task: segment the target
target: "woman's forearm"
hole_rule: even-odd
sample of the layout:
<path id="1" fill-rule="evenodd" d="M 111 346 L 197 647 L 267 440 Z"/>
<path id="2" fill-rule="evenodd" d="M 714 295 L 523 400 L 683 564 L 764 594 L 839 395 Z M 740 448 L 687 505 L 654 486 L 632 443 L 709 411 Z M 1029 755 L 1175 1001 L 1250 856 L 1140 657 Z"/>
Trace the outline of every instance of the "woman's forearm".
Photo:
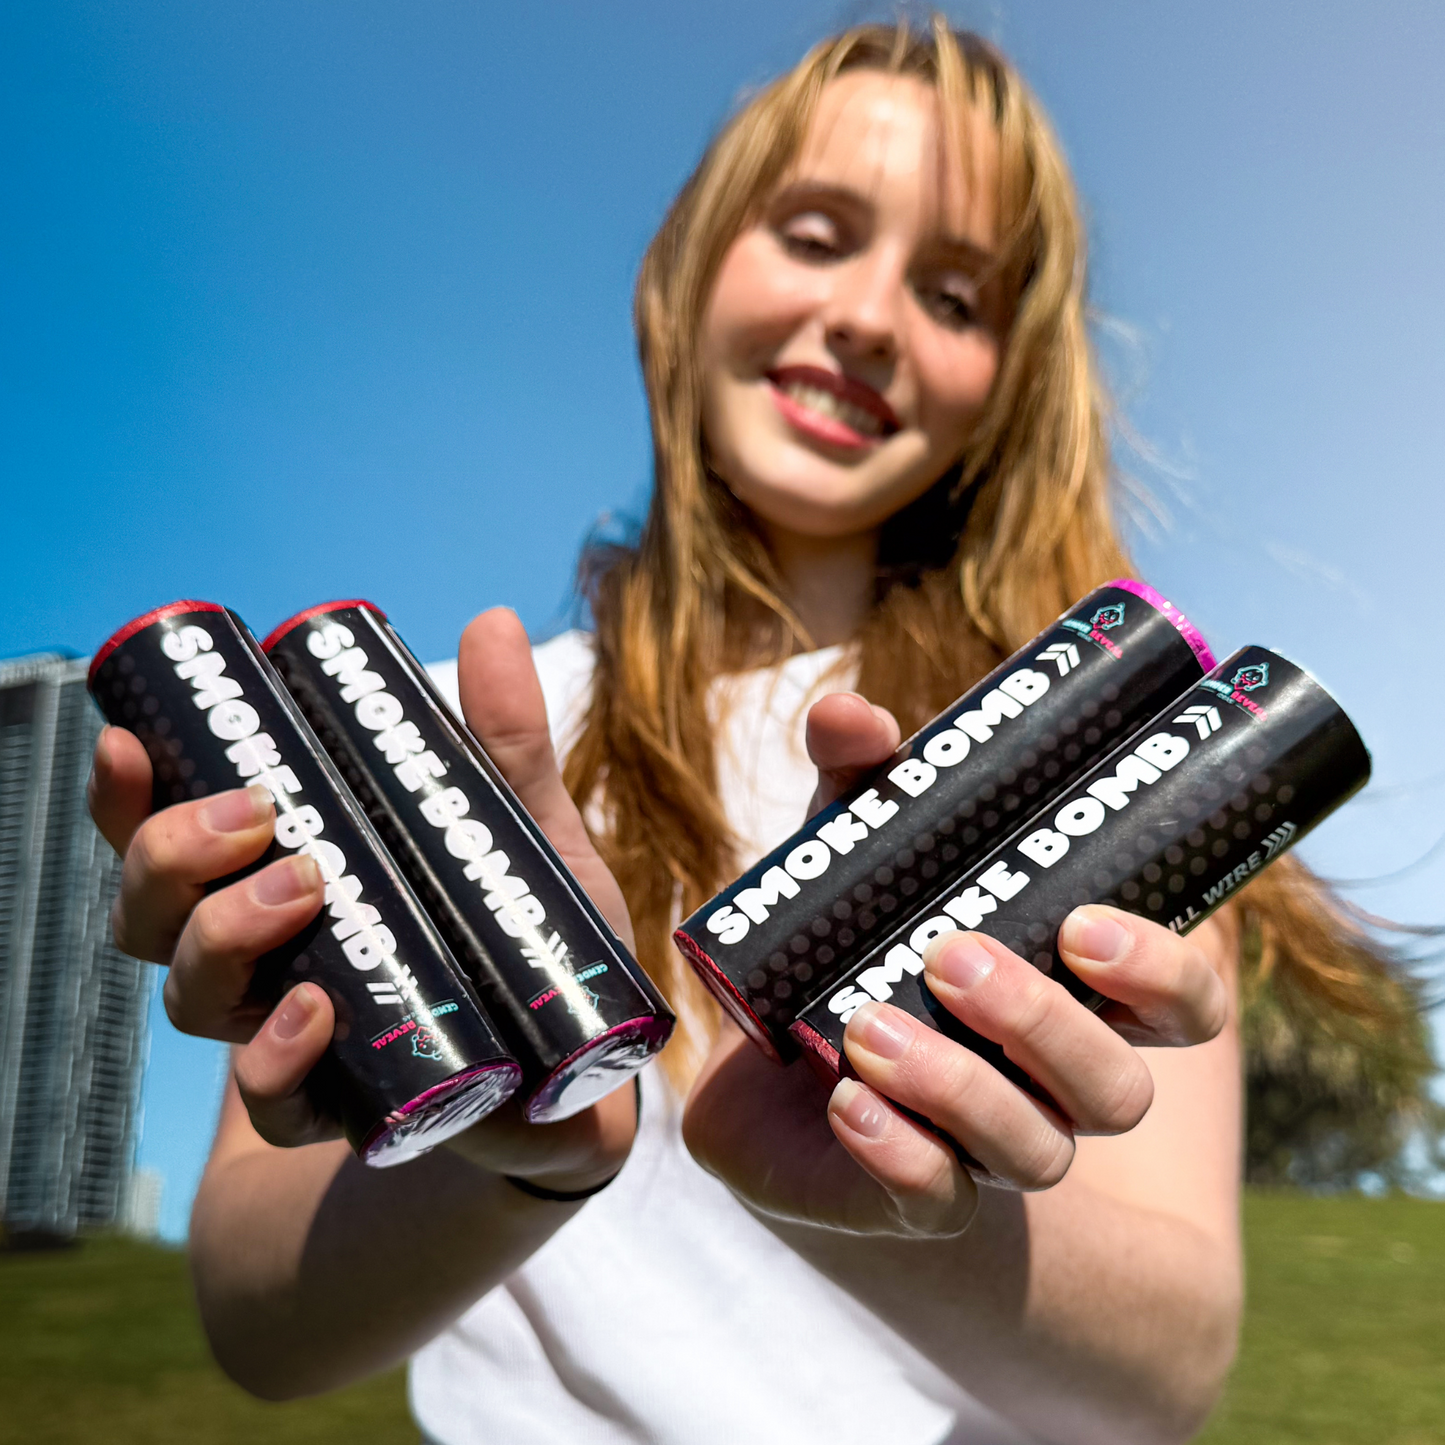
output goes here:
<path id="1" fill-rule="evenodd" d="M 1069 1445 L 1180 1442 L 1192 1438 L 1215 1400 L 1234 1353 L 1241 1297 L 1239 1252 L 1228 1238 L 1215 1238 L 1191 1221 L 1146 1209 L 1068 1181 L 1052 1190 L 1028 1196 L 986 1189 L 970 1230 L 954 1240 L 917 1242 L 848 1236 L 799 1226 L 773 1226 L 791 1246 L 878 1315 L 974 1397 L 1043 1440 Z"/>
<path id="2" fill-rule="evenodd" d="M 282 1150 L 259 1144 L 217 1152 L 207 1170 L 192 1215 L 190 1254 L 198 1304 L 212 1348 L 223 1369 L 244 1388 L 267 1399 L 289 1398 L 334 1388 L 400 1361 L 513 1271 L 581 1206 L 534 1200 L 495 1175 L 442 1148 L 395 1170 L 368 1170 L 341 1143 Z"/>

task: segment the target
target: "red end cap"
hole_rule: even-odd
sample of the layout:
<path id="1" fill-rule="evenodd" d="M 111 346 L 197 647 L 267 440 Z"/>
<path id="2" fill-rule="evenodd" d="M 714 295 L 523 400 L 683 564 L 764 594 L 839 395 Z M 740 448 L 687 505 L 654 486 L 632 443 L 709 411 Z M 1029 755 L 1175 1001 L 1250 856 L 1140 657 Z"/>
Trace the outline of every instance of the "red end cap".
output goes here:
<path id="1" fill-rule="evenodd" d="M 679 928 L 673 936 L 676 945 L 717 1000 L 758 1048 L 776 1063 L 784 1062 L 766 1027 L 756 1015 L 747 1000 L 695 939 Z"/>
<path id="2" fill-rule="evenodd" d="M 96 652 L 89 667 L 87 681 L 88 688 L 93 687 L 96 672 L 112 652 L 130 638 L 155 623 L 172 616 L 190 613 L 206 613 L 224 612 L 224 608 L 218 604 L 198 600 L 189 599 L 176 601 L 153 610 L 130 621 L 109 637 Z"/>
<path id="3" fill-rule="evenodd" d="M 284 621 L 271 631 L 261 643 L 262 650 L 267 653 L 290 631 L 313 617 L 336 611 L 355 608 L 370 610 L 385 620 L 386 614 L 374 604 L 364 599 L 346 599 L 316 605 L 301 612 Z"/>
<path id="4" fill-rule="evenodd" d="M 814 1074 L 825 1087 L 833 1088 L 842 1076 L 842 1061 L 838 1051 L 816 1030 L 801 1018 L 792 1023 L 789 1032 L 799 1045 Z"/>

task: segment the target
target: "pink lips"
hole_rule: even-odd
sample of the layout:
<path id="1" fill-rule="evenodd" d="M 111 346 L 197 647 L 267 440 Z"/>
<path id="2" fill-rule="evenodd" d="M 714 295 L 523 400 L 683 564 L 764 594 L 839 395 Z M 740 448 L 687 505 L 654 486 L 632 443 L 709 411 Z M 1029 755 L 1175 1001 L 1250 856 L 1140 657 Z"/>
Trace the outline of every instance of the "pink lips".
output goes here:
<path id="1" fill-rule="evenodd" d="M 902 426 L 899 418 L 883 397 L 866 383 L 822 368 L 796 365 L 776 369 L 766 375 L 772 385 L 774 400 L 785 419 L 797 430 L 808 436 L 831 446 L 857 450 L 873 448 Z M 877 418 L 883 427 L 882 436 L 864 435 L 840 419 L 813 410 L 796 401 L 785 389 L 791 385 L 801 385 L 828 392 Z"/>

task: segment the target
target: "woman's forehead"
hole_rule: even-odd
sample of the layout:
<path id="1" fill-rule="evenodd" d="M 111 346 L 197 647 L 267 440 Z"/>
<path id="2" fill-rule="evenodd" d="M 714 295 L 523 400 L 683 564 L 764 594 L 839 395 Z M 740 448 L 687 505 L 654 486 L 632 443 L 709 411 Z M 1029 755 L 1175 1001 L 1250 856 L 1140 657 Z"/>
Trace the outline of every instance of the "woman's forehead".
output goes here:
<path id="1" fill-rule="evenodd" d="M 917 78 L 861 69 L 836 78 L 823 89 L 788 180 L 838 187 L 857 194 L 882 207 L 907 207 L 922 227 L 988 244 L 993 234 L 997 142 L 992 127 L 972 119 L 962 157 L 950 153 L 937 89 Z"/>

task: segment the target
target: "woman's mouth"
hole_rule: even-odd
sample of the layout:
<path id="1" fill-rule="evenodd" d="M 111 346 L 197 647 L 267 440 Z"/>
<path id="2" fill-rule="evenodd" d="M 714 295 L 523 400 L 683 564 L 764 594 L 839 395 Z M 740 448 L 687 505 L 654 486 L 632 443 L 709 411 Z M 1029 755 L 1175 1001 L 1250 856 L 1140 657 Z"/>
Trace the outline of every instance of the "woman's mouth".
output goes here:
<path id="1" fill-rule="evenodd" d="M 882 396 L 862 382 L 819 368 L 793 365 L 767 373 L 777 405 L 786 420 L 796 429 L 831 446 L 852 449 L 870 448 L 900 429 L 899 420 Z"/>

